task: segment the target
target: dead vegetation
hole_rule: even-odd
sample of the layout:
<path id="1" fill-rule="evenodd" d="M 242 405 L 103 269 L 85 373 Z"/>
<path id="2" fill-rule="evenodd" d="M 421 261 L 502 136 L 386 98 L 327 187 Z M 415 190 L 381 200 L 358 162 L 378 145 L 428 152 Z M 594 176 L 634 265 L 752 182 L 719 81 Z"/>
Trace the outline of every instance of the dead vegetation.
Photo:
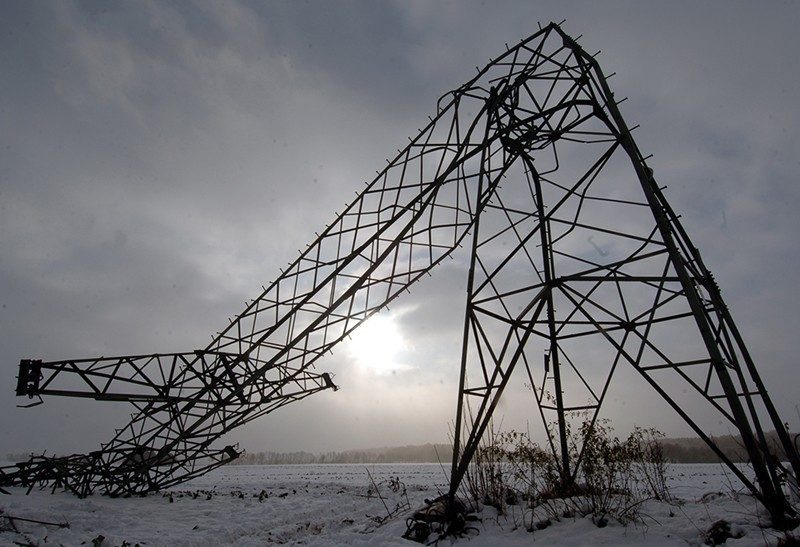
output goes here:
<path id="1" fill-rule="evenodd" d="M 575 432 L 569 431 L 570 467 L 579 470 L 572 480 L 560 475 L 560 456 L 532 441 L 528 434 L 515 431 L 498 433 L 491 428 L 483 444 L 476 452 L 466 475 L 462 491 L 476 507 L 487 506 L 495 508 L 498 515 L 513 514 L 528 531 L 546 528 L 555 521 L 588 515 L 598 527 L 605 527 L 611 518 L 624 525 L 641 519 L 641 507 L 647 500 L 673 501 L 669 491 L 667 462 L 660 441 L 664 435 L 653 429 L 637 428 L 623 440 L 613 435 L 613 430 L 607 421 L 583 421 Z"/>

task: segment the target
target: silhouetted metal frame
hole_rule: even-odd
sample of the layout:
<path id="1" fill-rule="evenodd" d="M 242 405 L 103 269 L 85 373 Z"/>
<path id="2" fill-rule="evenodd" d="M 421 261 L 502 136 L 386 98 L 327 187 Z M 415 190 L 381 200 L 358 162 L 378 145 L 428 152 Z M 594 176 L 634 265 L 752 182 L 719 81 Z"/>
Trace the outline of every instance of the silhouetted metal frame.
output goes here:
<path id="1" fill-rule="evenodd" d="M 528 237 L 538 230 L 542 255 L 542 283 L 518 290 L 539 290 L 526 309 L 516 317 L 490 314 L 480 308 L 489 298 L 477 300 L 475 272 L 479 260 L 480 224 L 474 227 L 472 255 L 468 277 L 468 295 L 464 329 L 450 496 L 455 496 L 515 366 L 521 361 L 525 362 L 531 384 L 535 382 L 522 351 L 540 316 L 542 304 L 546 305 L 546 333 L 536 333 L 551 340 L 545 368 L 552 367 L 555 387 L 555 405 L 547 407 L 543 393 L 536 397 L 539 410 L 550 408 L 556 412 L 557 447 L 548 429 L 552 451 L 560 456 L 562 480 L 568 484 L 575 481 L 583 452 L 579 450 L 575 467 L 571 470 L 566 428 L 569 412 L 591 410 L 591 424 L 595 423 L 615 368 L 620 360 L 628 361 L 709 446 L 733 472 L 766 506 L 777 524 L 781 525 L 798 517 L 783 494 L 775 455 L 771 454 L 760 420 L 755 398 L 760 398 L 795 475 L 799 474 L 798 456 L 722 299 L 717 285 L 662 193 L 634 142 L 596 60 L 585 52 L 556 25 L 551 25 L 491 63 L 495 66 L 510 56 L 514 59 L 508 76 L 515 74 L 515 86 L 526 81 L 514 67 L 519 47 L 540 38 L 542 43 L 531 53 L 553 61 L 540 50 L 549 34 L 556 33 L 584 72 L 576 81 L 590 76 L 608 100 L 594 103 L 594 114 L 606 124 L 616 146 L 620 145 L 630 159 L 656 224 L 656 230 L 641 241 L 646 245 L 659 236 L 668 260 L 661 276 L 617 276 L 618 271 L 628 260 L 615 264 L 590 264 L 594 267 L 580 275 L 557 278 L 553 270 L 553 252 L 549 229 L 553 214 L 544 212 L 540 177 L 529 154 L 531 145 L 505 131 L 505 147 L 521 156 L 536 189 L 532 198 L 536 204 L 539 223 Z M 595 333 L 602 333 L 618 351 L 612 369 L 595 403 L 566 409 L 561 396 L 558 333 L 572 318 L 557 321 L 553 309 L 553 295 L 556 290 L 565 295 Z M 682 297 L 688 302 L 691 312 L 658 319 L 662 321 L 692 316 L 708 353 L 708 359 L 676 362 L 661 354 L 667 362 L 650 366 L 641 364 L 640 355 L 632 356 L 608 333 L 619 329 L 638 337 L 652 349 L 658 351 L 646 338 L 657 310 L 666 302 L 659 302 L 660 295 L 672 292 L 666 301 Z M 658 383 L 651 373 L 660 369 L 674 370 L 737 428 L 756 475 L 755 484 L 733 463 L 704 431 Z M 602 324 L 587 311 L 587 303 L 603 308 L 590 297 L 595 288 L 583 294 L 569 286 L 579 282 L 604 283 L 646 283 L 659 289 L 651 310 L 631 321 L 620 318 L 619 324 Z M 491 349 L 480 315 L 503 321 L 523 331 L 522 337 L 517 333 L 516 348 L 511 348 L 512 334 L 510 330 L 498 353 L 483 350 L 478 340 Z M 485 381 L 469 388 L 465 380 L 471 335 L 475 341 L 475 351 Z M 685 373 L 683 367 L 708 365 L 708 380 L 701 387 Z M 710 388 L 712 373 L 718 380 L 724 393 L 711 395 Z M 502 359 L 510 347 L 513 356 L 503 369 Z M 665 284 L 680 282 L 681 291 L 669 290 Z M 699 286 L 710 294 L 707 300 L 699 294 Z M 535 305 L 535 313 L 525 321 L 524 316 Z M 570 132 L 557 125 L 559 137 Z M 644 335 L 636 330 L 637 323 L 646 327 Z M 464 426 L 469 427 L 466 439 L 462 440 Z M 603 230 L 595 226 L 583 224 L 583 228 Z M 501 300 L 501 291 L 495 290 L 496 299 Z M 482 290 L 493 276 L 488 274 Z M 633 253 L 628 261 L 640 260 Z M 636 237 L 618 231 L 619 236 Z M 739 388 L 734 383 L 731 374 L 735 375 Z M 508 220 L 516 234 L 515 224 Z"/>
<path id="2" fill-rule="evenodd" d="M 472 233 L 450 493 L 454 496 L 516 366 L 522 362 L 544 423 L 548 412 L 556 412 L 555 430 L 547 429 L 549 446 L 559 458 L 564 485 L 577 480 L 583 451 L 571 456 L 566 425 L 573 412 L 588 412 L 594 425 L 618 363 L 628 361 L 766 506 L 776 522 L 795 514 L 782 493 L 777 468 L 758 416 L 763 406 L 796 475 L 800 473 L 798 456 L 712 277 L 662 193 L 631 136 L 597 61 L 553 23 L 494 59 L 469 82 L 440 98 L 436 115 L 391 161 L 273 282 L 200 351 L 58 361 L 22 360 L 16 394 L 30 398 L 57 395 L 130 403 L 136 410 L 128 424 L 98 450 L 85 455 L 38 457 L 0 470 L 0 485 L 49 486 L 84 496 L 98 489 L 109 495 L 138 494 L 174 485 L 236 459 L 240 453 L 233 445 L 213 450 L 210 445 L 236 427 L 317 392 L 336 387 L 329 374 L 310 372 L 318 359 L 452 253 Z M 751 482 L 653 376 L 664 369 L 674 373 L 739 430 L 757 480 Z M 661 323 L 692 318 L 709 355 L 679 362 L 666 355 L 649 339 L 650 330 Z M 564 348 L 565 341 L 600 334 L 617 352 L 600 390 L 587 381 Z M 655 226 L 646 234 L 580 221 L 581 207 L 589 199 L 651 210 Z M 619 150 L 628 156 L 645 199 L 586 197 L 589 187 Z M 622 259 L 603 264 L 560 247 L 561 240 L 576 229 L 638 242 L 639 247 Z M 558 142 L 607 144 L 607 148 L 569 188 L 550 178 L 559 169 Z M 500 182 L 521 165 L 533 207 L 504 203 Z M 530 263 L 531 284 L 520 287 L 503 287 L 501 279 L 520 250 Z M 562 370 L 572 369 L 594 400 L 582 405 L 565 404 Z M 651 307 L 631 317 L 622 286 L 631 284 L 656 291 Z M 492 271 L 483 256 L 499 236 L 513 235 L 518 243 Z M 526 346 L 534 338 L 548 341 L 542 380 L 536 381 Z M 594 294 L 605 284 L 616 286 L 624 317 L 616 313 Z M 657 258 L 664 259 L 663 270 L 646 275 L 627 273 L 625 268 Z M 509 225 L 500 232 L 484 234 L 482 216 L 502 214 Z M 533 295 L 519 313 L 511 313 L 503 299 L 524 293 Z M 554 259 L 568 258 L 587 267 L 576 273 L 560 274 Z M 554 215 L 568 199 L 580 199 L 579 211 L 569 220 Z M 557 167 L 542 172 L 535 164 L 538 153 L 552 153 Z M 509 326 L 498 347 L 493 345 L 491 321 Z M 557 204 L 546 204 L 544 185 L 564 192 Z M 708 377 L 702 386 L 686 371 L 707 366 Z M 662 315 L 669 305 L 684 298 L 690 310 Z M 466 372 L 473 353 L 480 369 L 478 385 Z M 570 313 L 558 316 L 554 304 L 556 297 L 570 304 Z M 644 350 L 660 355 L 662 363 L 642 364 Z M 625 349 L 628 339 L 642 343 L 635 355 Z M 538 259 L 528 252 L 534 238 L 538 238 Z M 604 129 L 585 129 L 583 124 L 600 120 Z M 552 377 L 555 394 L 550 402 L 545 387 Z M 723 393 L 712 392 L 712 378 L 719 381 Z M 537 99 L 534 87 L 546 93 Z M 557 87 L 568 85 L 562 97 Z"/>
<path id="3" fill-rule="evenodd" d="M 286 404 L 334 386 L 328 374 L 316 375 L 307 371 L 317 359 L 452 252 L 466 233 L 476 215 L 476 197 L 467 184 L 475 175 L 464 171 L 471 158 L 480 155 L 484 135 L 469 142 L 475 124 L 461 128 L 457 114 L 451 117 L 461 98 L 454 95 L 428 127 L 395 158 L 277 279 L 216 337 L 206 349 L 192 352 L 46 362 L 23 359 L 16 392 L 33 398 L 53 394 L 131 403 L 137 410 L 129 423 L 95 453 L 65 457 L 37 457 L 2 471 L 1 484 L 57 484 L 85 496 L 97 488 L 109 495 L 135 494 L 163 488 L 234 459 L 239 454 L 231 447 L 211 452 L 209 445 L 230 430 Z M 455 188 L 445 199 L 436 200 L 443 186 Z M 445 130 L 443 135 L 433 134 L 437 125 Z M 503 173 L 491 173 L 498 180 Z"/>

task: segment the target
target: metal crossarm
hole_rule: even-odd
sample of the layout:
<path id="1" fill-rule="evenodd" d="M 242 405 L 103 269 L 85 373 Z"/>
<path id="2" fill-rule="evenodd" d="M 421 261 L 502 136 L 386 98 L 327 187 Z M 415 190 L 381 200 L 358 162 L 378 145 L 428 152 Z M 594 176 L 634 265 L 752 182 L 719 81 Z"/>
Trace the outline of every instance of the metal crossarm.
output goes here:
<path id="1" fill-rule="evenodd" d="M 212 403 L 233 405 L 238 404 L 266 404 L 278 397 L 289 398 L 308 391 L 314 392 L 328 388 L 335 388 L 329 373 L 318 374 L 305 370 L 285 381 L 271 384 L 264 382 L 257 385 L 257 389 L 242 385 L 230 365 L 238 356 L 231 354 L 197 351 L 189 353 L 160 354 L 46 362 L 35 360 L 23 360 L 20 364 L 17 395 L 31 398 L 45 396 L 66 396 L 108 401 L 139 403 L 148 402 L 173 404 L 194 400 L 202 400 Z M 218 380 L 210 384 L 205 375 L 196 373 L 208 360 L 217 360 L 219 364 Z M 258 363 L 247 363 L 252 370 Z M 236 398 L 228 397 L 232 392 Z"/>

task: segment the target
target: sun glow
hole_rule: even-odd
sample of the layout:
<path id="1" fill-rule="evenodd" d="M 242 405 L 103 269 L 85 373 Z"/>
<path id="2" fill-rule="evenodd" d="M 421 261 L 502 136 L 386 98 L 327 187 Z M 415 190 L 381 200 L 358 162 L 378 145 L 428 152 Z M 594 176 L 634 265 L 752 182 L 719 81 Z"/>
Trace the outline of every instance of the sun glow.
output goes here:
<path id="1" fill-rule="evenodd" d="M 349 342 L 349 351 L 360 367 L 378 374 L 389 374 L 408 367 L 401 362 L 403 353 L 408 350 L 408 345 L 398 325 L 394 316 L 381 314 L 372 317 L 354 331 Z"/>

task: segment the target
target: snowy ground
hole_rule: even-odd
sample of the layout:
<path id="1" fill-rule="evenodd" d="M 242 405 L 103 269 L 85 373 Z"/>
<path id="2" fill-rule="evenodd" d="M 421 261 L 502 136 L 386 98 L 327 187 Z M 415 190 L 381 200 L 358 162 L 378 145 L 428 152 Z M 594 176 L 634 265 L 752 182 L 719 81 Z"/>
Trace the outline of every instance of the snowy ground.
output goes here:
<path id="1" fill-rule="evenodd" d="M 446 474 L 438 464 L 353 465 L 228 466 L 166 492 L 141 498 L 115 499 L 97 496 L 82 500 L 64 492 L 34 491 L 28 496 L 23 489 L 12 489 L 9 496 L 0 495 L 0 508 L 3 514 L 51 522 L 69 522 L 69 529 L 16 521 L 19 532 L 0 532 L 0 545 L 94 545 L 103 536 L 102 546 L 121 545 L 222 545 L 257 546 L 273 543 L 321 545 L 368 545 L 380 544 L 415 545 L 402 539 L 406 517 L 446 487 Z M 716 464 L 681 464 L 672 467 L 672 491 L 683 503 L 672 505 L 650 501 L 644 508 L 644 522 L 625 527 L 613 521 L 605 528 L 597 528 L 589 518 L 564 518 L 541 531 L 527 532 L 529 525 L 518 508 L 501 518 L 491 506 L 482 510 L 477 532 L 456 542 L 465 545 L 623 545 L 702 545 L 702 533 L 719 519 L 726 519 L 744 537 L 727 541 L 734 546 L 776 544 L 780 534 L 758 526 L 766 520 L 763 513 L 748 495 L 736 495 L 737 483 Z M 385 481 L 397 477 L 406 487 L 411 508 L 380 524 L 376 521 L 405 499 Z M 376 496 L 370 494 L 371 482 L 367 469 L 383 495 L 387 506 Z"/>

